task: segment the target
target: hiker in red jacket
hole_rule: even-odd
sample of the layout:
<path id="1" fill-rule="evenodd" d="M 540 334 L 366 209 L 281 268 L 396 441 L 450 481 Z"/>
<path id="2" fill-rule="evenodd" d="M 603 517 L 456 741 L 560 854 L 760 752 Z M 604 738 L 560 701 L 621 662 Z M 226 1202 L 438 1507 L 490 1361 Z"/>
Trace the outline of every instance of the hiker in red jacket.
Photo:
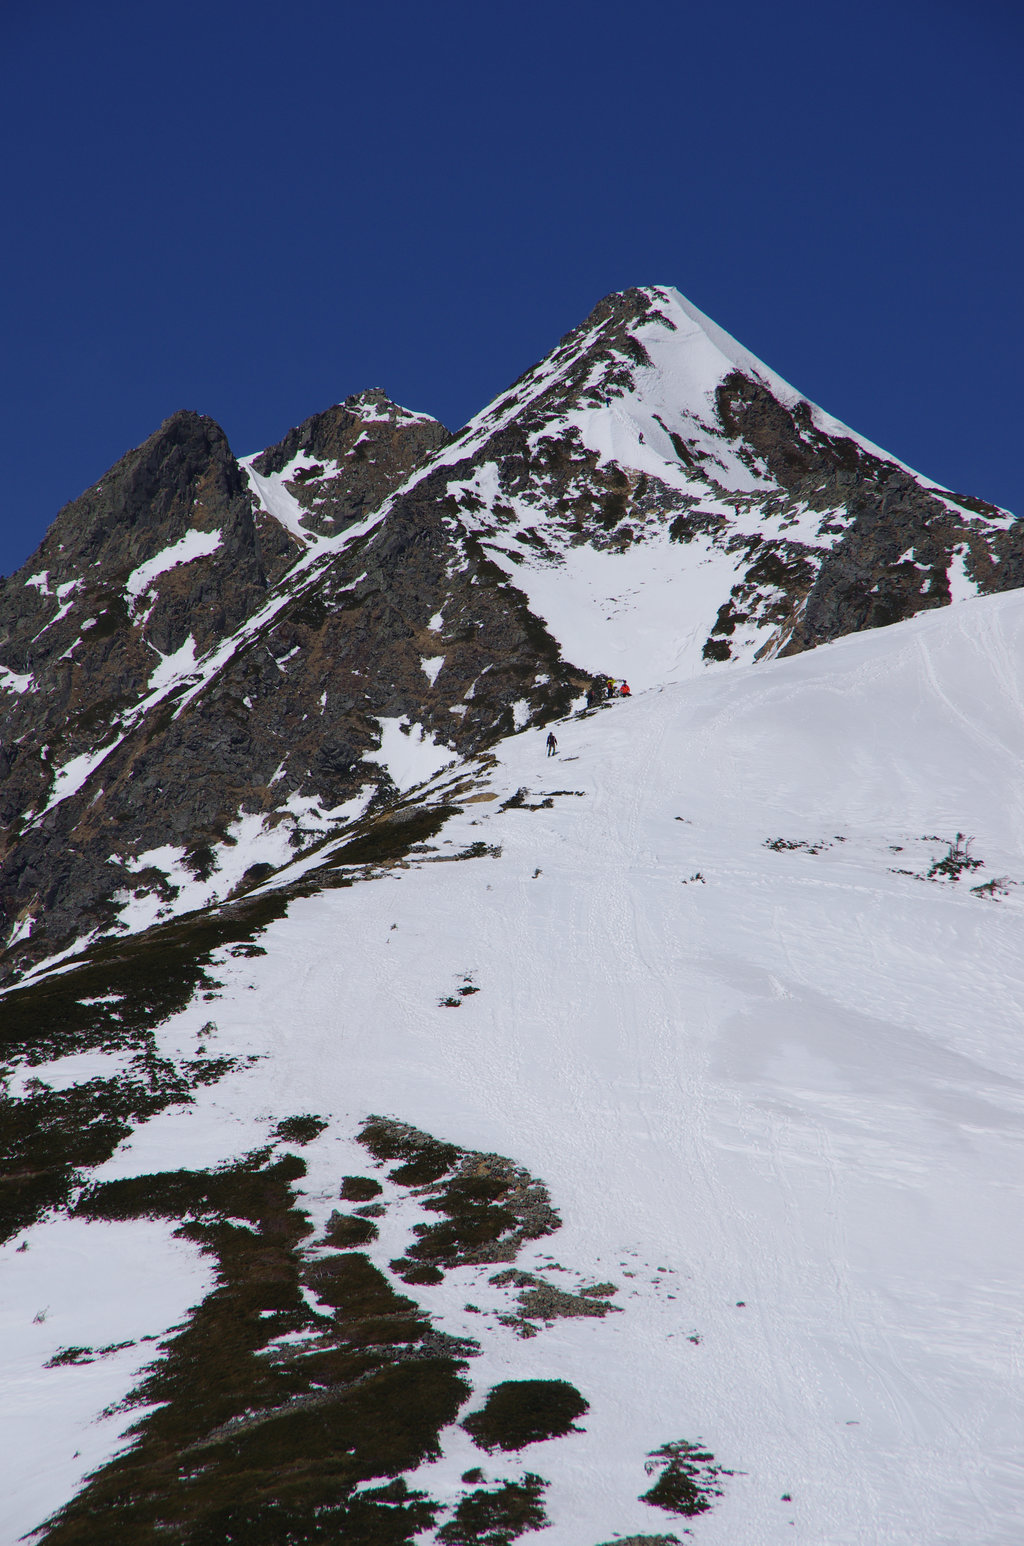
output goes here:
<path id="1" fill-rule="evenodd" d="M 624 697 L 631 697 L 631 691 L 628 682 L 624 680 L 619 689 L 620 695 Z"/>

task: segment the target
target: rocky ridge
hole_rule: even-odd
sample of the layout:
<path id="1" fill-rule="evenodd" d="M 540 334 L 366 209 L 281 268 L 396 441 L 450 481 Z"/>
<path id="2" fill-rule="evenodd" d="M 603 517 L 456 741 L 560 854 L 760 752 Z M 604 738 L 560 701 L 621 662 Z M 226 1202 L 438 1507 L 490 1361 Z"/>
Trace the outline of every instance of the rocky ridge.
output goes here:
<path id="1" fill-rule="evenodd" d="M 432 419 L 397 407 L 375 388 L 309 419 L 268 450 L 238 462 L 213 420 L 179 412 L 59 516 L 33 559 L 0 587 L 0 898 L 4 979 L 101 934 L 129 930 L 249 892 L 301 857 L 378 816 L 446 762 L 479 755 L 497 738 L 579 709 L 596 672 L 632 675 L 630 637 L 652 627 L 666 638 L 665 677 L 791 652 L 964 597 L 1024 583 L 1021 528 L 1007 513 L 932 485 L 814 408 L 675 293 L 654 287 L 615 294 L 455 437 Z"/>

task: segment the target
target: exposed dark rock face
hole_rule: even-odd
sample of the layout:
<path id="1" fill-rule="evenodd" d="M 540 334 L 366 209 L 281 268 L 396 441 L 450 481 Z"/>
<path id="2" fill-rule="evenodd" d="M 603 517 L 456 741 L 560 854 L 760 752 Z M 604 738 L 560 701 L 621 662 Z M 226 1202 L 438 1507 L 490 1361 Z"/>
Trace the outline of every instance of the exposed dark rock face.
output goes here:
<path id="1" fill-rule="evenodd" d="M 149 688 L 160 658 L 181 650 L 191 636 L 197 655 L 209 650 L 264 602 L 271 576 L 297 555 L 298 548 L 277 522 L 257 528 L 246 484 L 219 427 L 208 418 L 184 411 L 171 417 L 144 445 L 129 453 L 91 490 L 63 509 L 35 555 L 19 572 L 0 583 L 0 639 L 3 652 L 3 713 L 0 730 L 5 765 L 0 783 L 0 818 L 8 845 L 17 818 L 45 803 L 54 769 L 106 743 Z"/>
<path id="2" fill-rule="evenodd" d="M 280 863 L 323 834 L 326 813 L 360 796 L 394 794 L 386 769 L 363 758 L 380 744 L 380 718 L 405 721 L 458 756 L 513 730 L 515 703 L 542 719 L 564 713 L 583 685 L 517 592 L 455 521 L 442 487 L 429 477 L 368 533 L 311 557 L 270 591 L 249 491 L 218 427 L 183 413 L 61 516 L 35 559 L 7 583 L 8 672 L 33 676 L 32 689 L 9 696 L 2 737 L 9 768 L 0 790 L 5 826 L 1 902 L 7 934 L 32 917 L 35 927 L 8 955 L 8 971 L 114 923 L 131 895 L 174 906 L 183 879 L 209 880 L 241 814 L 268 818 Z M 441 427 L 409 415 L 410 449 L 400 450 L 400 409 L 389 415 L 379 393 L 370 395 L 375 421 L 385 424 L 389 455 L 355 476 L 355 504 L 402 481 L 418 448 L 434 449 L 448 437 Z M 139 567 L 190 535 L 221 532 L 217 549 L 160 573 L 140 604 L 130 589 Z M 294 435 L 299 443 L 334 447 L 362 421 L 344 407 Z M 85 575 L 68 613 L 49 625 L 45 646 L 32 637 L 63 599 L 27 582 L 46 569 L 49 590 Z M 223 664 L 196 668 L 191 654 L 165 688 L 154 684 L 159 659 L 189 644 L 197 661 L 221 645 Z M 84 757 L 64 795 L 52 771 Z M 142 856 L 170 845 L 183 867 L 175 880 L 164 853 L 149 862 Z M 283 552 L 300 550 L 269 515 L 265 522 Z M 342 509 L 350 481 L 342 471 L 336 507 Z M 423 658 L 444 661 L 431 684 Z M 276 864 L 266 862 L 242 884 L 262 879 Z M 25 595 L 33 608 L 29 620 L 18 616 Z"/>
<path id="3" fill-rule="evenodd" d="M 253 472 L 264 477 L 282 473 L 299 459 L 294 471 L 283 485 L 306 512 L 300 523 L 311 533 L 331 535 L 346 529 L 376 508 L 430 453 L 443 447 L 452 437 L 442 424 L 424 415 L 414 414 L 391 402 L 380 388 L 360 392 L 291 430 L 284 439 L 252 460 Z"/>
<path id="4" fill-rule="evenodd" d="M 1024 583 L 1024 529 L 1002 510 L 934 488 L 840 430 L 745 356 L 724 354 L 673 292 L 650 288 L 609 296 L 543 360 L 452 439 L 445 427 L 367 390 L 313 417 L 241 467 L 213 420 L 182 411 L 61 514 L 32 561 L 0 585 L 0 982 L 95 931 L 124 930 L 244 893 L 360 813 L 396 798 L 381 739 L 404 733 L 441 761 L 480 752 L 504 734 L 567 714 L 598 670 L 542 620 L 529 598 L 536 573 L 564 569 L 581 546 L 607 564 L 646 548 L 662 578 L 704 567 L 719 588 L 707 617 L 678 619 L 698 641 L 695 667 L 789 653 L 947 603 L 956 594 L 998 591 Z"/>
<path id="5" fill-rule="evenodd" d="M 815 511 L 843 510 L 847 523 L 838 542 L 821 556 L 817 574 L 805 567 L 791 578 L 790 606 L 803 602 L 803 609 L 781 653 L 792 654 L 853 631 L 887 625 L 950 602 L 949 571 L 959 548 L 967 577 L 986 595 L 1024 585 L 1024 526 L 1006 523 L 1004 513 L 980 500 L 968 500 L 941 490 L 932 492 L 900 467 L 870 454 L 850 439 L 826 435 L 815 425 L 807 404 L 788 411 L 760 384 L 735 371 L 718 390 L 718 409 L 724 428 L 750 446 L 794 500 Z"/>

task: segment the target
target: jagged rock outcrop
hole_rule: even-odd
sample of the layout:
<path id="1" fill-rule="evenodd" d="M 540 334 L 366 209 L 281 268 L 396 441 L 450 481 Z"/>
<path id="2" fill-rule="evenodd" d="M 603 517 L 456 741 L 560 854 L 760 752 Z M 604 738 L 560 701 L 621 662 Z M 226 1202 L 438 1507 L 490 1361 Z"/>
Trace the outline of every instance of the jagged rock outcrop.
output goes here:
<path id="1" fill-rule="evenodd" d="M 462 516 L 527 592 L 550 596 L 550 583 L 531 585 L 530 572 L 574 568 L 574 549 L 630 558 L 629 565 L 605 565 L 593 605 L 641 627 L 658 595 L 664 629 L 689 638 L 673 671 L 794 652 L 865 627 L 880 626 L 961 597 L 1012 588 L 1024 582 L 1024 529 L 1008 512 L 928 483 L 808 403 L 675 292 L 651 287 L 609 297 L 542 362 L 474 421 L 469 457 L 454 466 L 451 490 Z M 641 555 L 649 560 L 632 604 L 620 594 L 642 569 Z M 579 665 L 600 670 L 605 662 L 576 655 Z M 587 578 L 592 588 L 599 572 L 591 563 Z M 624 658 L 623 674 L 637 674 Z"/>
<path id="2" fill-rule="evenodd" d="M 179 412 L 141 446 L 128 454 L 92 489 L 64 508 L 30 562 L 0 585 L 3 715 L 0 727 L 5 767 L 0 787 L 0 819 L 9 843 L 11 823 L 47 802 L 54 770 L 90 753 L 111 738 L 123 716 L 133 711 L 159 676 L 163 662 L 189 646 L 200 656 L 243 622 L 265 599 L 270 584 L 299 550 L 276 521 L 257 524 L 246 482 L 219 426 L 197 413 Z"/>
<path id="3" fill-rule="evenodd" d="M 727 377 L 715 396 L 722 426 L 756 452 L 782 489 L 809 512 L 843 511 L 836 544 L 823 552 L 817 572 L 805 568 L 792 589 L 791 606 L 803 605 L 782 653 L 795 653 L 851 632 L 892 623 L 951 601 L 950 572 L 960 559 L 965 580 L 980 594 L 990 594 L 1024 585 L 1024 529 L 1000 510 L 982 501 L 929 487 L 901 466 L 868 451 L 849 437 L 823 434 L 806 402 L 787 409 L 761 384 L 738 371 Z"/>
<path id="4" fill-rule="evenodd" d="M 333 535 L 351 526 L 377 507 L 428 456 L 453 438 L 443 425 L 426 415 L 411 412 L 390 401 L 383 389 L 373 388 L 355 395 L 293 428 L 279 443 L 247 461 L 251 474 L 272 500 L 275 481 L 301 508 L 296 514 L 300 528 L 311 535 Z M 269 488 L 259 480 L 271 480 Z"/>

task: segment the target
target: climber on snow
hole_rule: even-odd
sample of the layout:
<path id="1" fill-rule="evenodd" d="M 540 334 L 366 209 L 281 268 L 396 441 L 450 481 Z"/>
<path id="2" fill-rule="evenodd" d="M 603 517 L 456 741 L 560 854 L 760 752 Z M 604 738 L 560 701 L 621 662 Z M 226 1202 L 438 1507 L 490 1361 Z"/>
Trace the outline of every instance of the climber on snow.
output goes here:
<path id="1" fill-rule="evenodd" d="M 625 697 L 631 697 L 631 691 L 627 681 L 623 680 L 623 681 L 619 689 L 620 696 Z"/>
<path id="2" fill-rule="evenodd" d="M 548 757 L 555 756 L 557 749 L 557 741 L 552 731 L 548 733 L 546 744 Z"/>

